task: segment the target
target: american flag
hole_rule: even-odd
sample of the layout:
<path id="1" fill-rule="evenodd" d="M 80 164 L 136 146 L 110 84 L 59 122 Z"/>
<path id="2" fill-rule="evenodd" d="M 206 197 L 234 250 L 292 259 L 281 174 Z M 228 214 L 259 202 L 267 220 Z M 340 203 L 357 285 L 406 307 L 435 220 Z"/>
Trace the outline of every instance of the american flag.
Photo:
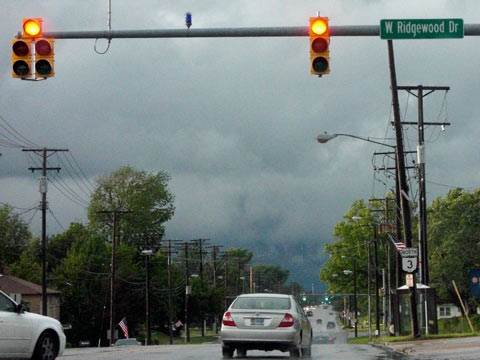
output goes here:
<path id="1" fill-rule="evenodd" d="M 183 323 L 179 320 L 175 323 L 175 327 L 178 328 L 183 326 Z"/>
<path id="2" fill-rule="evenodd" d="M 387 235 L 390 239 L 396 248 L 399 253 L 401 250 L 406 248 L 406 245 L 400 241 L 397 241 L 397 239 L 395 239 L 395 237 L 390 234 L 387 234 Z"/>
<path id="3" fill-rule="evenodd" d="M 124 317 L 118 324 L 122 330 L 126 338 L 128 339 L 129 337 L 127 322 L 126 317 Z"/>

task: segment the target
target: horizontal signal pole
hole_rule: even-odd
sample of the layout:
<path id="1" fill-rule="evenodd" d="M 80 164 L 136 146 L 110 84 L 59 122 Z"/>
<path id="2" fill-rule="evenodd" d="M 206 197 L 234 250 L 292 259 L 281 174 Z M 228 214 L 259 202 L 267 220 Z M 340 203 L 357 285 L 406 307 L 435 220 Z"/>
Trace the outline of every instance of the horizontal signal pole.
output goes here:
<path id="1" fill-rule="evenodd" d="M 119 30 L 77 31 L 44 32 L 43 36 L 48 38 L 63 39 L 98 39 L 103 38 L 107 39 L 120 38 L 197 38 L 220 37 L 294 37 L 309 36 L 309 26 L 297 26 L 295 27 L 256 27 L 234 28 L 182 29 Z M 380 36 L 380 25 L 332 25 L 330 28 L 330 36 Z M 464 24 L 464 36 L 480 36 L 480 24 Z M 17 35 L 21 37 L 20 31 Z"/>

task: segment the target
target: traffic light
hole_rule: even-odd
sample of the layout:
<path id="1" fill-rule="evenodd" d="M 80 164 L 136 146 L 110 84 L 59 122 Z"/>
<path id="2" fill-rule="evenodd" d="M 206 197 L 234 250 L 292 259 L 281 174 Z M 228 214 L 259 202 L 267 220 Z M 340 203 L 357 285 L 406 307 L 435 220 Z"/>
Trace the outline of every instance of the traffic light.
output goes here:
<path id="1" fill-rule="evenodd" d="M 25 78 L 31 75 L 32 66 L 32 62 L 31 55 L 32 55 L 31 48 L 31 44 L 30 40 L 26 39 L 12 39 L 12 78 Z"/>
<path id="2" fill-rule="evenodd" d="M 35 74 L 36 78 L 45 78 L 54 76 L 54 40 L 50 38 L 36 38 L 35 41 Z"/>
<path id="3" fill-rule="evenodd" d="M 310 53 L 311 73 L 315 75 L 322 75 L 331 73 L 329 65 L 330 60 L 329 49 L 330 39 L 328 19 L 327 17 L 311 17 L 309 31 L 310 39 Z"/>
<path id="4" fill-rule="evenodd" d="M 41 37 L 43 32 L 42 27 L 42 19 L 40 18 L 24 18 L 23 21 L 23 35 L 22 33 L 23 38 L 32 38 Z"/>

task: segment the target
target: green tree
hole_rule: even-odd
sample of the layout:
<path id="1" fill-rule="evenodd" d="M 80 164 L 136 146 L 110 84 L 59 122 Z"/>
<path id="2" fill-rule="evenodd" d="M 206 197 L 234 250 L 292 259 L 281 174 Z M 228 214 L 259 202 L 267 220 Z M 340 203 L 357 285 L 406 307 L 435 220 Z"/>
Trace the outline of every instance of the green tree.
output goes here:
<path id="1" fill-rule="evenodd" d="M 24 250 L 23 250 L 18 260 L 10 266 L 10 273 L 14 276 L 36 284 L 41 284 L 41 280 L 42 270 L 41 266 L 39 262 L 39 257 L 36 252 L 32 251 L 33 247 L 30 247 Z"/>
<path id="2" fill-rule="evenodd" d="M 61 323 L 72 324 L 72 330 L 69 330 L 68 337 L 69 342 L 76 344 L 81 340 L 89 340 L 95 344 L 101 334 L 99 329 L 106 329 L 108 322 L 108 313 L 104 310 L 108 303 L 110 268 L 109 270 L 110 258 L 109 245 L 105 243 L 104 238 L 89 232 L 85 232 L 83 228 L 73 226 L 69 230 L 69 236 L 59 237 L 68 242 L 73 239 L 71 247 L 54 271 L 54 279 L 57 289 L 61 291 Z"/>
<path id="3" fill-rule="evenodd" d="M 329 257 L 320 272 L 320 279 L 327 284 L 329 293 L 334 294 L 338 294 L 353 293 L 354 289 L 353 274 L 344 271 L 353 271 L 354 262 L 357 270 L 357 292 L 367 292 L 368 282 L 368 248 L 370 245 L 370 266 L 372 286 L 374 277 L 373 256 L 374 254 L 372 242 L 374 237 L 373 225 L 384 222 L 382 217 L 376 216 L 377 212 L 372 212 L 371 208 L 375 210 L 382 205 L 378 201 L 370 202 L 368 207 L 363 200 L 356 200 L 352 204 L 350 208 L 344 216 L 344 220 L 336 224 L 334 231 L 334 235 L 337 240 L 329 244 L 325 244 L 325 251 Z M 378 244 L 378 249 L 379 269 L 386 267 L 386 258 L 383 246 L 387 240 L 381 238 L 384 235 L 377 234 Z M 358 305 L 359 309 L 365 309 L 367 300 L 362 297 L 357 297 Z M 360 217 L 360 220 L 354 221 L 353 217 Z M 395 269 L 391 269 L 392 273 Z"/>
<path id="4" fill-rule="evenodd" d="M 454 279 L 463 298 L 467 300 L 471 309 L 480 304 L 480 299 L 469 294 L 469 284 L 468 271 L 474 269 L 480 269 L 480 242 L 479 238 L 480 220 L 480 189 L 470 192 L 459 189 L 455 189 L 448 192 L 445 198 L 436 198 L 428 209 L 428 227 L 429 261 L 431 283 L 436 285 L 437 295 L 442 299 L 458 303 L 457 297 L 453 288 L 452 281 Z"/>
<path id="5" fill-rule="evenodd" d="M 135 243 L 139 234 L 151 233 L 156 235 L 157 242 L 159 242 L 164 233 L 163 223 L 169 220 L 174 214 L 173 196 L 167 187 L 170 176 L 164 172 L 152 173 L 134 169 L 130 167 L 122 167 L 114 172 L 101 178 L 97 181 L 98 185 L 93 194 L 88 211 L 88 218 L 92 227 L 106 236 L 110 236 L 112 225 L 112 216 L 107 214 L 101 214 L 100 211 L 112 211 L 117 210 L 130 211 L 130 213 L 122 215 L 117 227 L 119 238 L 128 243 Z"/>
<path id="6" fill-rule="evenodd" d="M 21 253 L 28 245 L 32 238 L 31 234 L 26 223 L 22 220 L 18 214 L 14 213 L 12 207 L 8 205 L 4 205 L 0 207 L 0 274 L 11 264 L 19 260 Z"/>
<path id="7" fill-rule="evenodd" d="M 290 275 L 290 271 L 287 269 L 283 269 L 278 265 L 266 265 L 263 264 L 259 265 L 254 265 L 254 278 L 255 284 L 259 292 L 269 291 L 270 292 L 275 292 L 279 293 Z"/>

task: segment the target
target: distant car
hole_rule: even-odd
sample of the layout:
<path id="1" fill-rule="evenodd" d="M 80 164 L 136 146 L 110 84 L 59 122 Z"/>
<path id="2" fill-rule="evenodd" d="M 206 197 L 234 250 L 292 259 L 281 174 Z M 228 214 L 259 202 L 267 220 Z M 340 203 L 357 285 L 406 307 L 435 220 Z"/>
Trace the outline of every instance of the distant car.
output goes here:
<path id="1" fill-rule="evenodd" d="M 322 319 L 320 318 L 319 317 L 316 321 L 317 324 L 322 324 Z"/>
<path id="2" fill-rule="evenodd" d="M 312 310 L 308 310 L 306 313 L 307 316 L 309 317 L 313 317 L 314 315 Z"/>
<path id="3" fill-rule="evenodd" d="M 315 335 L 313 338 L 313 343 L 316 344 L 324 344 L 328 342 L 328 336 L 326 335 Z"/>
<path id="4" fill-rule="evenodd" d="M 12 358 L 39 359 L 54 360 L 57 356 L 61 356 L 66 346 L 66 340 L 61 323 L 53 318 L 32 313 L 26 312 L 26 307 L 22 304 L 18 304 L 1 290 L 0 293 L 0 358 Z"/>
<path id="5" fill-rule="evenodd" d="M 129 338 L 127 339 L 119 339 L 115 342 L 114 346 L 139 346 L 142 344 L 135 339 L 137 338 Z"/>
<path id="6" fill-rule="evenodd" d="M 335 342 L 335 337 L 331 336 L 333 335 L 323 334 L 317 334 L 319 335 L 314 335 L 313 339 L 313 343 L 316 344 L 334 344 Z"/>
<path id="7" fill-rule="evenodd" d="M 330 316 L 334 316 L 334 313 L 332 312 L 329 313 Z"/>
<path id="8" fill-rule="evenodd" d="M 323 309 L 328 309 L 328 305 L 323 305 Z"/>
<path id="9" fill-rule="evenodd" d="M 327 329 L 330 329 L 335 328 L 335 323 L 333 321 L 329 321 L 328 323 L 327 321 Z"/>
<path id="10" fill-rule="evenodd" d="M 310 323 L 304 312 L 291 295 L 254 293 L 256 294 L 244 294 L 237 297 L 225 313 L 222 320 L 221 334 L 222 352 L 223 358 L 232 358 L 236 349 L 238 357 L 245 357 L 248 350 L 262 350 L 266 351 L 279 350 L 284 352 L 289 351 L 291 359 L 311 355 L 312 331 Z"/>

